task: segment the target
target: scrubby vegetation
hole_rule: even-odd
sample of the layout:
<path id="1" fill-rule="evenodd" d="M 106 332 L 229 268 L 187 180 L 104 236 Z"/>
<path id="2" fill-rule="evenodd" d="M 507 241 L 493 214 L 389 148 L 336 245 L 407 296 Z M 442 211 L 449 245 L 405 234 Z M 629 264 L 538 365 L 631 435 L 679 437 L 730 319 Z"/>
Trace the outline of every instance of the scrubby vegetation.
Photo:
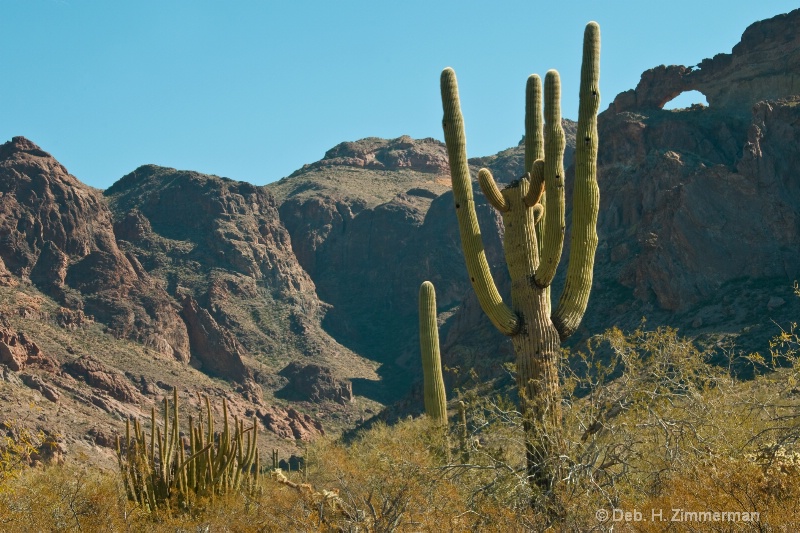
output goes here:
<path id="1" fill-rule="evenodd" d="M 73 463 L 30 469 L 33 436 L 7 424 L 0 484 L 0 530 L 7 531 L 484 531 L 598 530 L 661 531 L 679 509 L 677 530 L 737 530 L 788 531 L 800 527 L 800 452 L 800 391 L 798 387 L 800 338 L 794 324 L 775 338 L 767 355 L 743 354 L 731 349 L 722 350 L 728 365 L 719 365 L 720 353 L 702 352 L 672 329 L 639 330 L 626 334 L 614 328 L 592 341 L 586 350 L 565 356 L 562 371 L 567 451 L 555 466 L 561 473 L 557 493 L 563 513 L 556 518 L 531 510 L 539 496 L 526 480 L 522 419 L 507 391 L 468 391 L 452 402 L 449 435 L 427 418 L 407 419 L 393 426 L 377 425 L 350 442 L 322 439 L 308 449 L 302 470 L 289 472 L 266 469 L 257 490 L 247 489 L 197 495 L 190 506 L 159 506 L 155 511 L 130 499 L 120 472 L 89 470 Z M 759 371 L 755 379 L 739 380 L 734 370 L 746 364 Z M 740 513 L 721 521 L 713 522 L 713 513 Z M 464 421 L 457 411 L 458 402 L 464 402 Z"/>

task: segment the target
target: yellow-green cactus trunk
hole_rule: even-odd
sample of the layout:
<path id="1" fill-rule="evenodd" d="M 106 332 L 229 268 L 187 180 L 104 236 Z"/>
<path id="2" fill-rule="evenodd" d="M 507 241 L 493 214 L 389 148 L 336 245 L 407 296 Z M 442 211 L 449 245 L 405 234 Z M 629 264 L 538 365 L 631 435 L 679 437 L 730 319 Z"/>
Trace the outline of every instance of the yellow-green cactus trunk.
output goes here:
<path id="1" fill-rule="evenodd" d="M 449 67 L 442 72 L 441 86 L 444 114 L 443 125 L 449 158 L 456 211 L 468 274 L 482 308 L 499 331 L 511 337 L 516 356 L 517 379 L 525 425 L 529 482 L 552 499 L 554 484 L 559 476 L 559 458 L 562 454 L 560 391 L 558 374 L 561 342 L 575 331 L 585 311 L 591 286 L 594 257 L 597 245 L 596 227 L 599 198 L 596 178 L 597 136 L 596 118 L 599 106 L 599 26 L 593 22 L 586 25 L 581 82 L 572 238 L 566 284 L 557 308 L 551 313 L 550 286 L 561 258 L 565 232 L 564 138 L 560 109 L 560 81 L 557 71 L 548 71 L 545 81 L 543 122 L 541 110 L 541 82 L 537 75 L 530 76 L 526 90 L 525 143 L 526 174 L 500 191 L 488 170 L 482 168 L 477 179 L 487 199 L 502 215 L 505 227 L 504 250 L 511 281 L 511 308 L 502 301 L 490 273 L 475 212 L 470 173 L 467 165 L 466 142 L 455 73 Z"/>

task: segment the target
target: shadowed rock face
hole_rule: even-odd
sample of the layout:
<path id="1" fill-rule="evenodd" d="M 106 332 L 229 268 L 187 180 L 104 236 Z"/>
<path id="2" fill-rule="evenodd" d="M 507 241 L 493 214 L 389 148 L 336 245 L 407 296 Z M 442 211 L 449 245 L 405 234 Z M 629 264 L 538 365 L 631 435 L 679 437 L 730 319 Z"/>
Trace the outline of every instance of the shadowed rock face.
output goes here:
<path id="1" fill-rule="evenodd" d="M 799 113 L 793 100 L 757 104 L 750 125 L 707 110 L 683 111 L 673 118 L 658 110 L 635 116 L 625 113 L 603 117 L 600 133 L 623 144 L 622 133 L 636 127 L 641 133 L 641 142 L 636 154 L 601 165 L 603 171 L 600 230 L 608 246 L 599 253 L 600 267 L 607 266 L 606 277 L 616 270 L 615 281 L 632 289 L 638 300 L 647 301 L 654 298 L 660 308 L 672 311 L 685 311 L 699 301 L 712 295 L 725 282 L 739 278 L 796 277 L 800 254 L 797 210 L 800 203 L 797 184 L 788 171 L 788 159 L 796 158 L 796 149 L 789 144 L 797 141 Z M 732 151 L 733 138 L 739 147 Z"/>
<path id="2" fill-rule="evenodd" d="M 339 380 L 335 378 L 330 368 L 315 364 L 305 365 L 299 362 L 292 362 L 279 373 L 290 381 L 281 394 L 288 399 L 315 402 L 320 402 L 328 400 L 343 404 L 353 400 L 352 383 L 348 380 Z"/>
<path id="3" fill-rule="evenodd" d="M 23 137 L 16 137 L 0 147 L 0 257 L 6 269 L 16 276 L 29 279 L 39 288 L 71 308 L 81 308 L 105 324 L 118 336 L 139 341 L 166 355 L 184 361 L 189 359 L 188 339 L 184 325 L 163 289 L 142 269 L 118 248 L 112 229 L 112 218 L 101 193 L 81 183 L 51 156 Z"/>
<path id="4" fill-rule="evenodd" d="M 282 438 L 291 439 L 302 441 L 309 441 L 314 440 L 317 436 L 326 434 L 322 424 L 312 418 L 308 415 L 299 412 L 293 408 L 284 409 L 276 406 L 258 408 L 257 415 L 266 428 Z"/>

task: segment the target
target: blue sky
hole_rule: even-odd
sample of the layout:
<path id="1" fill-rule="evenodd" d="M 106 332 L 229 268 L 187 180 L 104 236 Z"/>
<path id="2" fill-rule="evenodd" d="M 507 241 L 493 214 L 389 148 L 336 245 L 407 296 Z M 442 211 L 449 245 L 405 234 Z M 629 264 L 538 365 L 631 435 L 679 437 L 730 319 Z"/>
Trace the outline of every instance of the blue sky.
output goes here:
<path id="1" fill-rule="evenodd" d="M 459 79 L 470 156 L 488 155 L 516 144 L 523 134 L 524 84 L 529 73 L 556 68 L 562 73 L 564 117 L 576 118 L 582 31 L 589 19 L 598 21 L 602 31 L 601 110 L 606 108 L 617 93 L 635 86 L 642 71 L 660 64 L 692 65 L 719 52 L 729 52 L 749 23 L 797 8 L 796 0 L 702 2 L 677 0 L 668 3 L 624 0 L 528 2 L 426 1 L 178 1 L 0 0 L 0 143 L 18 135 L 26 136 L 54 155 L 80 180 L 103 189 L 140 165 L 150 163 L 220 175 L 260 184 L 274 181 L 323 156 L 333 145 L 370 136 L 393 138 L 404 134 L 442 139 L 438 75 L 446 65 L 455 68 Z"/>

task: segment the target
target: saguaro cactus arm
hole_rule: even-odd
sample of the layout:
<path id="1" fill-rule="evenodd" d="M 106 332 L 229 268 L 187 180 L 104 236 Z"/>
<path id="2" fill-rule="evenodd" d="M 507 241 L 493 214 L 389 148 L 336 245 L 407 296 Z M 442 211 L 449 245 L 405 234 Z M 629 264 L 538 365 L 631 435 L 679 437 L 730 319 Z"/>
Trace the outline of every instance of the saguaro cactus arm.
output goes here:
<path id="1" fill-rule="evenodd" d="M 528 196 L 539 194 L 538 202 L 532 202 L 533 198 L 526 197 L 526 205 L 532 207 L 537 203 L 541 204 L 543 209 L 545 202 L 545 197 L 538 192 L 543 192 L 544 182 L 544 122 L 542 114 L 542 88 L 541 79 L 538 74 L 533 74 L 528 77 L 526 85 L 525 132 L 525 171 L 531 174 L 531 185 Z M 543 217 L 538 217 L 536 224 L 536 236 L 539 247 L 539 253 L 541 253 L 542 236 L 544 231 L 544 222 Z M 538 164 L 538 169 L 534 167 Z"/>
<path id="2" fill-rule="evenodd" d="M 426 281 L 421 284 L 419 295 L 419 310 L 420 338 L 423 372 L 424 402 L 426 414 L 433 419 L 439 422 L 446 422 L 447 418 L 446 403 L 446 394 L 443 380 L 440 353 L 438 333 L 435 290 L 432 282 Z"/>
<path id="3" fill-rule="evenodd" d="M 575 176 L 570 253 L 566 282 L 557 307 L 552 319 L 563 341 L 576 330 L 586 310 L 592 283 L 594 259 L 598 241 L 596 229 L 599 207 L 599 190 L 597 182 L 597 156 L 598 148 L 597 115 L 599 109 L 600 31 L 597 22 L 590 22 L 585 29 L 580 91 L 579 116 L 575 157 Z"/>
<path id="4" fill-rule="evenodd" d="M 461 113 L 456 76 L 452 68 L 445 68 L 441 76 L 441 90 L 444 113 L 443 126 L 448 153 L 455 204 L 464 255 L 468 273 L 482 309 L 501 333 L 513 336 L 520 328 L 520 320 L 503 301 L 492 278 L 487 261 L 475 210 L 472 187 L 467 160 L 463 118 Z"/>
<path id="5" fill-rule="evenodd" d="M 560 115 L 560 81 L 557 71 L 548 71 L 544 86 L 544 121 L 541 114 L 541 83 L 536 75 L 529 77 L 526 93 L 526 175 L 498 191 L 491 174 L 485 170 L 479 172 L 479 182 L 492 205 L 502 213 L 505 230 L 503 245 L 510 276 L 513 312 L 501 301 L 490 275 L 478 228 L 466 155 L 463 120 L 460 112 L 455 73 L 446 68 L 441 78 L 445 136 L 450 160 L 456 209 L 467 268 L 482 308 L 500 330 L 511 336 L 516 356 L 517 380 L 525 423 L 528 480 L 555 504 L 554 484 L 559 480 L 563 451 L 561 399 L 558 373 L 561 341 L 576 328 L 586 309 L 597 242 L 596 231 L 598 200 L 596 172 L 599 53 L 599 30 L 596 23 L 590 23 L 585 31 L 578 141 L 572 247 L 565 289 L 556 312 L 551 315 L 550 286 L 562 254 L 565 228 L 564 163 L 565 138 Z"/>
<path id="6" fill-rule="evenodd" d="M 532 165 L 530 172 L 528 174 L 530 181 L 530 187 L 524 198 L 525 206 L 532 207 L 541 202 L 543 198 L 545 182 L 544 179 L 544 160 L 536 160 Z M 539 239 L 537 236 L 537 243 Z"/>
<path id="7" fill-rule="evenodd" d="M 544 289 L 551 284 L 560 261 L 564 241 L 565 217 L 564 167 L 563 160 L 566 143 L 565 136 L 561 122 L 560 97 L 560 77 L 557 71 L 551 70 L 546 73 L 544 90 L 545 98 L 545 154 L 544 165 L 545 197 L 547 201 L 545 207 L 544 228 L 540 250 L 541 259 L 535 273 L 535 284 Z"/>
<path id="8" fill-rule="evenodd" d="M 507 201 L 502 195 L 490 171 L 485 168 L 479 170 L 478 181 L 482 191 L 491 205 L 502 213 L 508 211 L 509 205 Z"/>

